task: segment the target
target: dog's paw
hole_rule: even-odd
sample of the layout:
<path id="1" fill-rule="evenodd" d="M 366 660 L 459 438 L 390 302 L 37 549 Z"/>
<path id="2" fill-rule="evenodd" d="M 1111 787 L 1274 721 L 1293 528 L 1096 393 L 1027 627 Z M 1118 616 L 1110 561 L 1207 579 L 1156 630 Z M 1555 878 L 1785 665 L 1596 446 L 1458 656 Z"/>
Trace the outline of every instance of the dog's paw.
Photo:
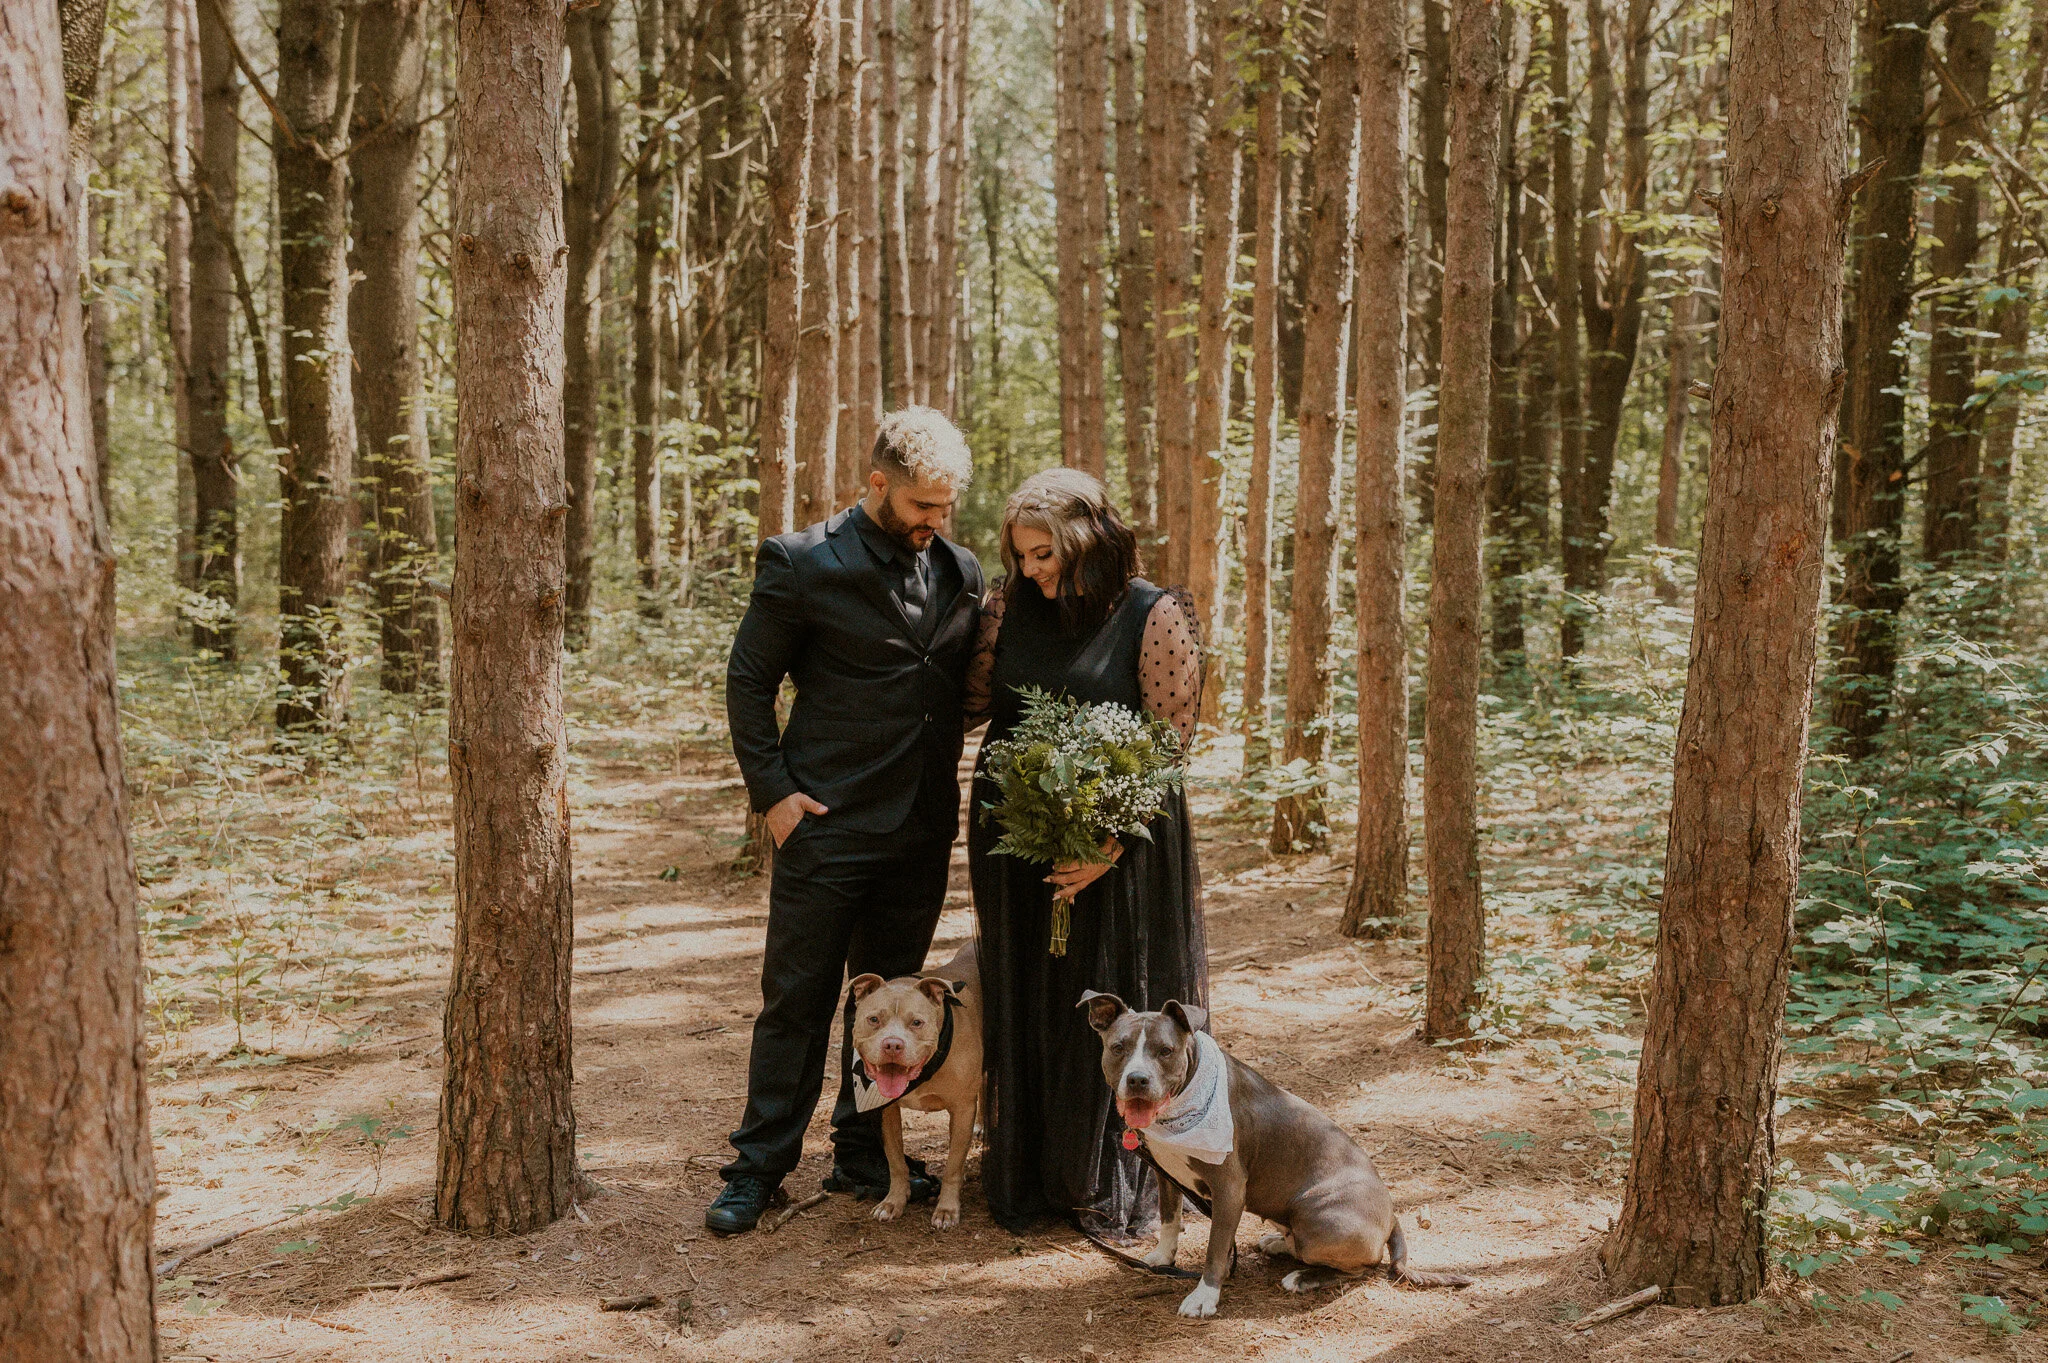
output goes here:
<path id="1" fill-rule="evenodd" d="M 1220 1295 L 1220 1285 L 1214 1287 L 1204 1283 L 1199 1285 L 1184 1298 L 1178 1309 L 1178 1315 L 1188 1318 L 1206 1318 L 1215 1316 Z"/>
<path id="2" fill-rule="evenodd" d="M 1259 1252 L 1270 1257 L 1293 1256 L 1296 1250 L 1290 1233 L 1268 1233 L 1260 1238 L 1258 1245 Z"/>
<path id="3" fill-rule="evenodd" d="M 958 1225 L 961 1217 L 960 1208 L 956 1205 L 950 1207 L 941 1202 L 931 1217 L 931 1223 L 934 1228 L 940 1230 L 952 1229 Z"/>
<path id="4" fill-rule="evenodd" d="M 1159 1268 L 1172 1266 L 1175 1262 L 1177 1246 L 1162 1240 L 1159 1244 L 1142 1256 L 1141 1262 L 1150 1267 Z"/>
<path id="5" fill-rule="evenodd" d="M 879 1201 L 871 1213 L 872 1219 L 885 1222 L 897 1219 L 902 1213 L 907 1205 L 907 1196 L 901 1199 L 886 1197 Z"/>
<path id="6" fill-rule="evenodd" d="M 1304 1294 L 1312 1292 L 1329 1285 L 1334 1279 L 1326 1273 L 1311 1269 L 1302 1269 L 1290 1272 L 1283 1276 L 1280 1283 L 1284 1290 L 1296 1294 Z"/>

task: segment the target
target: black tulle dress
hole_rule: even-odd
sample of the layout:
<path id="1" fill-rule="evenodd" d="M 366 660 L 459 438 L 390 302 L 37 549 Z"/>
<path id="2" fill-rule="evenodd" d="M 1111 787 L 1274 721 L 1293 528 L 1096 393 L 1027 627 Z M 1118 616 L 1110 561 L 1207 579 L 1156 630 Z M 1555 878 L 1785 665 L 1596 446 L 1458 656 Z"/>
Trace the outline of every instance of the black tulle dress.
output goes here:
<path id="1" fill-rule="evenodd" d="M 991 852 L 1001 830 L 982 816 L 995 787 L 977 773 L 968 845 L 984 1005 L 987 1145 L 981 1179 L 994 1220 L 1015 1232 L 1056 1217 L 1114 1237 L 1141 1234 L 1157 1223 L 1156 1188 L 1136 1153 L 1125 1150 L 1101 1067 L 1101 1044 L 1076 1005 L 1085 989 L 1114 993 L 1136 1009 L 1156 1009 L 1170 999 L 1206 1006 L 1208 985 L 1199 871 L 1185 800 L 1178 793 L 1151 826 L 1152 841 L 1127 837 L 1120 862 L 1076 897 L 1067 954 L 1055 958 L 1048 950 L 1052 897 L 1046 866 Z M 1022 717 L 1016 688 L 1033 686 L 1090 702 L 1114 702 L 1153 713 L 1191 731 L 1199 670 L 1192 633 L 1173 596 L 1137 578 L 1107 620 L 1087 639 L 1063 633 L 1057 606 L 1029 585 L 984 629 L 983 654 L 970 675 L 970 708 L 985 684 L 990 723 L 985 742 L 1003 738 Z"/>

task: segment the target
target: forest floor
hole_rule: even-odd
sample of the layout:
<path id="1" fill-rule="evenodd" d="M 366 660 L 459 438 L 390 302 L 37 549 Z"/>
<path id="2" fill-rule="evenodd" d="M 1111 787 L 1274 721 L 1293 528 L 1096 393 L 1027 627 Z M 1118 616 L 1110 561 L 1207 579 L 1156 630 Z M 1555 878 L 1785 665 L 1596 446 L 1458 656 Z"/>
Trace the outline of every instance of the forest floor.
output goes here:
<path id="1" fill-rule="evenodd" d="M 721 1240 L 701 1228 L 742 1102 L 766 885 L 736 870 L 743 796 L 719 723 L 702 701 L 647 707 L 623 684 L 584 676 L 574 697 L 576 1107 L 582 1160 L 603 1193 L 542 1233 L 477 1242 L 430 1222 L 441 1008 L 453 912 L 447 790 L 418 730 L 386 716 L 383 768 L 310 778 L 256 769 L 226 733 L 175 749 L 186 779 L 166 780 L 168 742 L 141 729 L 137 840 L 150 938 L 159 1261 L 225 1233 L 259 1228 L 176 1266 L 158 1298 L 167 1360 L 565 1360 L 675 1357 L 733 1363 L 814 1358 L 1021 1363 L 1248 1358 L 1342 1360 L 2013 1360 L 2042 1358 L 2039 1333 L 2000 1339 L 1960 1314 L 1957 1298 L 1990 1274 L 1933 1243 L 1916 1264 L 1877 1255 L 1800 1280 L 1778 1270 L 1760 1301 L 1702 1312 L 1656 1306 L 1580 1333 L 1571 1322 L 1622 1293 L 1602 1279 L 1596 1252 L 1620 1200 L 1642 970 L 1601 981 L 1557 916 L 1606 846 L 1662 839 L 1629 772 L 1591 767 L 1490 795 L 1493 950 L 1504 961 L 1573 959 L 1620 1007 L 1572 1030 L 1530 1028 L 1475 1057 L 1439 1052 L 1414 1039 L 1422 962 L 1418 940 L 1351 941 L 1336 934 L 1348 870 L 1341 857 L 1266 855 L 1263 818 L 1225 784 L 1236 750 L 1220 743 L 1198 763 L 1195 806 L 1206 886 L 1215 1034 L 1235 1054 L 1330 1113 L 1372 1154 L 1396 1195 L 1416 1266 L 1472 1274 L 1464 1292 L 1398 1290 L 1381 1279 L 1302 1298 L 1285 1293 L 1248 1217 L 1217 1318 L 1184 1322 L 1174 1309 L 1185 1288 L 1120 1266 L 1069 1231 L 1012 1237 L 989 1222 L 971 1161 L 963 1224 L 940 1234 L 920 1209 L 890 1225 L 839 1195 L 774 1231 Z M 1780 1117 L 1778 1151 L 1808 1170 L 1871 1139 L 1850 1108 L 1804 1107 Z M 963 860 L 958 854 L 935 960 L 971 933 Z M 829 1166 L 822 1111 L 787 1191 L 806 1197 Z M 943 1151 L 944 1115 L 909 1114 L 912 1153 Z M 2009 1263 L 2004 1286 L 2039 1301 L 2048 1274 Z M 601 1297 L 659 1295 L 655 1309 L 605 1313 Z M 1194 1217 L 1180 1257 L 1197 1266 L 1208 1228 Z M 1888 1311 L 1852 1303 L 1873 1290 L 1898 1299 Z"/>

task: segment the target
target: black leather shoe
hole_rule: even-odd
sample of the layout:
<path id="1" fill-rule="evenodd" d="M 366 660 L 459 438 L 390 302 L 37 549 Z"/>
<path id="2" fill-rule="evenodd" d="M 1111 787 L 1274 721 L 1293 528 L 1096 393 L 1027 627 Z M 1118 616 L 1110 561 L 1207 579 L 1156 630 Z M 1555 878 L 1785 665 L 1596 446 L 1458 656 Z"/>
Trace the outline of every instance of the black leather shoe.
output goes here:
<path id="1" fill-rule="evenodd" d="M 831 1174 L 821 1181 L 821 1187 L 828 1192 L 845 1193 L 860 1201 L 878 1200 L 888 1195 L 890 1174 L 885 1158 L 856 1159 L 850 1162 L 835 1162 Z M 914 1158 L 906 1158 L 910 1181 L 909 1202 L 916 1203 L 935 1199 L 940 1191 L 940 1181 L 930 1174 L 924 1161 Z"/>
<path id="2" fill-rule="evenodd" d="M 705 1226 L 715 1234 L 728 1235 L 743 1233 L 754 1229 L 764 1212 L 777 1198 L 779 1186 L 757 1177 L 740 1175 L 727 1182 L 725 1188 L 707 1210 L 704 1219 Z"/>

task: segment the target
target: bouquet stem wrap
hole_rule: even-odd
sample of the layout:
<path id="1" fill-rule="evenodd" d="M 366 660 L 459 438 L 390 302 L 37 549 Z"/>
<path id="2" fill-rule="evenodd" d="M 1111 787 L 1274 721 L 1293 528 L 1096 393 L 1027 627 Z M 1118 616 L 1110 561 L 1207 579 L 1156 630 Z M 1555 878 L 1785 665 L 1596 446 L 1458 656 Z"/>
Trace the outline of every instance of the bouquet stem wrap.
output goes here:
<path id="1" fill-rule="evenodd" d="M 1038 863 L 1095 865 L 1114 861 L 1103 849 L 1113 837 L 1128 836 L 1150 840 L 1149 822 L 1164 811 L 1168 795 L 1184 783 L 1182 744 L 1174 727 L 1115 703 L 1083 703 L 1034 688 L 1022 688 L 1023 716 L 1014 731 L 986 748 L 985 773 L 998 787 L 999 799 L 984 802 L 982 820 L 993 820 L 1004 830 L 993 851 Z M 1072 923 L 1070 899 L 1054 897 L 1048 950 L 1055 956 L 1066 955 Z"/>

